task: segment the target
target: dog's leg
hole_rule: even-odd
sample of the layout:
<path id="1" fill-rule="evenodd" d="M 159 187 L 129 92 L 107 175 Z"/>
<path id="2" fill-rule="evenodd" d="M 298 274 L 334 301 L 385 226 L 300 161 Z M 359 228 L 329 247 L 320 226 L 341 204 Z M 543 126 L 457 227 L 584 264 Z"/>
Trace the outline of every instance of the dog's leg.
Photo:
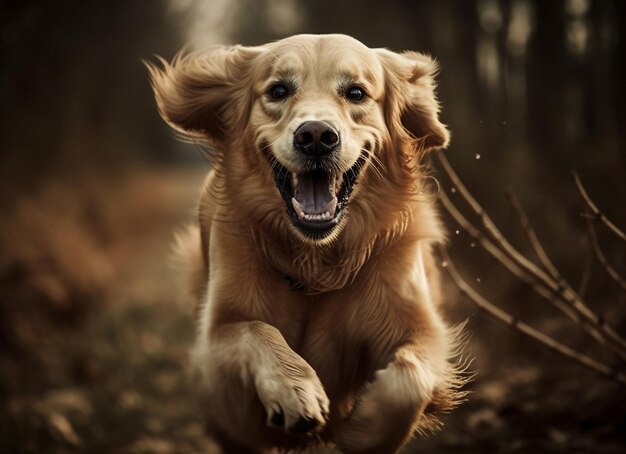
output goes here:
<path id="1" fill-rule="evenodd" d="M 254 439 L 262 438 L 263 416 L 268 426 L 276 426 L 282 431 L 293 433 L 311 433 L 325 425 L 329 409 L 329 401 L 318 377 L 309 364 L 289 347 L 279 330 L 263 322 L 254 321 L 225 324 L 214 328 L 210 334 L 210 342 L 195 352 L 194 363 L 200 374 L 200 385 L 206 398 L 207 414 L 210 420 L 209 424 L 220 428 L 232 439 L 256 447 Z"/>
<path id="2" fill-rule="evenodd" d="M 432 359 L 420 358 L 420 349 L 412 345 L 406 345 L 398 349 L 387 367 L 376 372 L 373 380 L 364 386 L 358 396 L 353 410 L 339 427 L 336 437 L 337 444 L 343 453 L 395 453 L 408 441 L 426 406 L 430 402 L 441 375 L 434 369 Z"/>
<path id="3" fill-rule="evenodd" d="M 247 323 L 248 335 L 251 339 L 245 339 L 253 345 L 249 366 L 257 393 L 267 412 L 269 424 L 281 427 L 290 432 L 307 432 L 324 425 L 329 411 L 329 402 L 319 379 L 311 366 L 288 346 L 282 335 L 276 328 L 261 322 Z"/>

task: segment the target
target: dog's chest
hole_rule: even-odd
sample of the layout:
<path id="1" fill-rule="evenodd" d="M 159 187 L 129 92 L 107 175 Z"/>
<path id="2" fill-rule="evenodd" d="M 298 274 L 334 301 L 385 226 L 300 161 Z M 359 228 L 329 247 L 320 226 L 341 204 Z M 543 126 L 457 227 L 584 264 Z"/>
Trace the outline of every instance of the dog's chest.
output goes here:
<path id="1" fill-rule="evenodd" d="M 317 373 L 331 399 L 342 399 L 349 395 L 367 380 L 375 366 L 377 353 L 371 344 L 372 340 L 367 337 L 367 320 L 359 318 L 357 314 L 348 314 L 346 310 L 350 306 L 350 301 L 340 301 L 333 294 L 317 297 L 304 297 L 296 302 L 298 306 L 291 314 L 290 321 L 281 330 L 287 342 L 292 349 L 306 360 Z"/>

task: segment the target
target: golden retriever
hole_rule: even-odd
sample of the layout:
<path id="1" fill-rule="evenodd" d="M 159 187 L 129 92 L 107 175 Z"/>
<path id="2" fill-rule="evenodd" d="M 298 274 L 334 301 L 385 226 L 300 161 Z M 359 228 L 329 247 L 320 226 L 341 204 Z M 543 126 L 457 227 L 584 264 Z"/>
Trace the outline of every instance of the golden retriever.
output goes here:
<path id="1" fill-rule="evenodd" d="M 227 453 L 303 449 L 322 443 L 334 444 L 344 453 L 396 453 L 416 431 L 436 427 L 435 411 L 448 409 L 457 401 L 461 379 L 453 361 L 456 331 L 446 326 L 438 312 L 438 274 L 431 248 L 444 237 L 431 194 L 426 190 L 423 157 L 428 150 L 447 147 L 450 134 L 438 118 L 439 107 L 434 93 L 436 65 L 430 57 L 414 52 L 395 53 L 385 49 L 371 49 L 351 37 L 340 35 L 298 35 L 258 47 L 214 47 L 199 53 L 179 54 L 170 64 L 148 65 L 160 115 L 178 132 L 213 147 L 215 162 L 202 190 L 198 227 L 184 245 L 195 272 L 193 287 L 199 301 L 197 335 L 192 357 L 199 397 L 209 431 Z"/>

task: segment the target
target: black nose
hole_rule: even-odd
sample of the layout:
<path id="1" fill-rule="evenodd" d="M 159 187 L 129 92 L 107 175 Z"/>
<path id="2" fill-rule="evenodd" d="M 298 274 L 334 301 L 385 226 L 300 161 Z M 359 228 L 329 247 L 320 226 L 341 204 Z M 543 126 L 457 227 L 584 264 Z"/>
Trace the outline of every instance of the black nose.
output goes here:
<path id="1" fill-rule="evenodd" d="M 325 122 L 319 121 L 309 121 L 300 125 L 295 132 L 294 137 L 294 148 L 298 151 L 311 156 L 321 156 L 329 153 L 338 147 L 340 142 L 338 132 Z"/>

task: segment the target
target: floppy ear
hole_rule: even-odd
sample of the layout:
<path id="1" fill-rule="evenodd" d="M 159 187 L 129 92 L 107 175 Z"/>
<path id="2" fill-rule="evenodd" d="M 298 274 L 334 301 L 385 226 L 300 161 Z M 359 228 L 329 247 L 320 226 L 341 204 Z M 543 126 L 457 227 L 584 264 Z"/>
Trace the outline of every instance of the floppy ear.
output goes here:
<path id="1" fill-rule="evenodd" d="M 436 84 L 434 78 L 438 69 L 435 61 L 428 56 L 414 52 L 404 52 L 399 54 L 385 49 L 377 49 L 378 54 L 382 61 L 386 76 L 385 114 L 388 127 L 392 135 L 408 136 L 418 148 L 424 151 L 447 147 L 450 139 L 450 133 L 438 119 L 439 107 L 435 92 Z"/>
<path id="2" fill-rule="evenodd" d="M 218 46 L 201 52 L 189 53 L 179 53 L 170 64 L 159 57 L 162 68 L 150 62 L 144 62 L 150 74 L 151 84 L 154 91 L 159 112 L 162 117 L 171 127 L 189 137 L 203 139 L 213 143 L 222 142 L 236 123 L 247 116 L 249 90 L 243 90 L 249 65 L 254 58 L 261 52 L 260 48 L 237 46 Z"/>

